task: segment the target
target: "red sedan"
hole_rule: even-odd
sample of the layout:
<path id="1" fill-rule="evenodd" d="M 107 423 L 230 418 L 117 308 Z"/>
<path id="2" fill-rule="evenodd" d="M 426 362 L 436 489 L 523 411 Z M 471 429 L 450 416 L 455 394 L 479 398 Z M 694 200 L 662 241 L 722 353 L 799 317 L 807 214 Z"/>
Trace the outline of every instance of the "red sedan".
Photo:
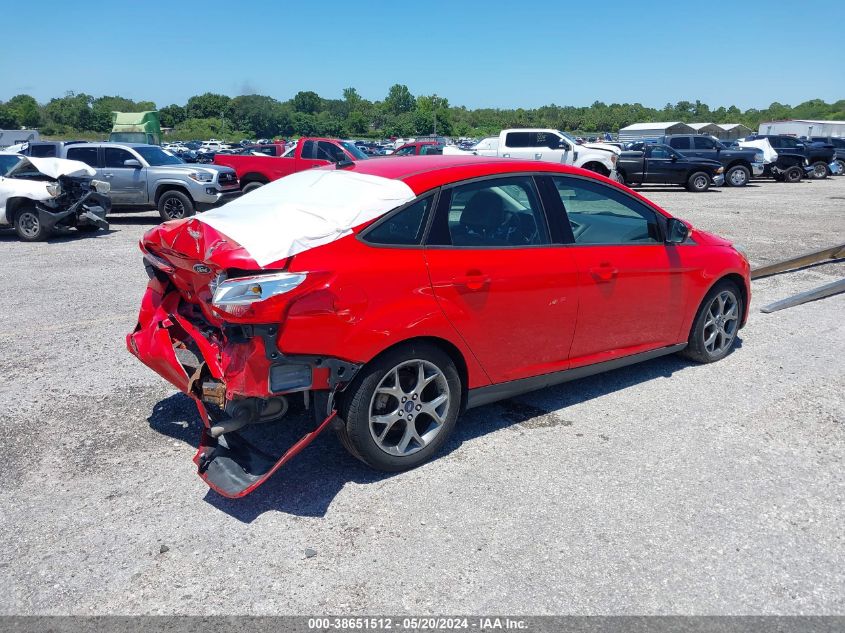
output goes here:
<path id="1" fill-rule="evenodd" d="M 748 261 L 728 241 L 690 226 L 629 189 L 589 171 L 548 163 L 467 157 L 431 156 L 351 163 L 293 174 L 202 216 L 164 223 L 145 234 L 141 246 L 150 278 L 135 331 L 127 336 L 127 347 L 138 358 L 196 401 L 205 425 L 195 461 L 204 480 L 222 495 L 237 497 L 251 492 L 330 424 L 352 454 L 373 467 L 393 472 L 414 467 L 433 457 L 445 443 L 462 410 L 677 351 L 700 363 L 726 357 L 747 317 L 750 293 Z M 294 405 L 314 411 L 315 426 L 282 454 L 269 455 L 264 444 L 250 439 L 250 431 L 284 417 Z"/>

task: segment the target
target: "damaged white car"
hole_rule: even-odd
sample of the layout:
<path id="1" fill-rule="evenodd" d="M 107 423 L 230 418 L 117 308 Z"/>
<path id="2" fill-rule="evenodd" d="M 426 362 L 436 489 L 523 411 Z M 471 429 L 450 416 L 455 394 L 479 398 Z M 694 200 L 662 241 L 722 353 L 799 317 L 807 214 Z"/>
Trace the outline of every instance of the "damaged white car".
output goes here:
<path id="1" fill-rule="evenodd" d="M 112 203 L 106 194 L 110 191 L 110 183 L 91 179 L 96 171 L 83 162 L 56 158 L 35 158 L 12 153 L 0 153 L 0 227 L 13 227 L 20 238 L 25 241 L 42 241 L 56 233 L 74 228 L 84 232 L 108 229 L 107 215 Z"/>

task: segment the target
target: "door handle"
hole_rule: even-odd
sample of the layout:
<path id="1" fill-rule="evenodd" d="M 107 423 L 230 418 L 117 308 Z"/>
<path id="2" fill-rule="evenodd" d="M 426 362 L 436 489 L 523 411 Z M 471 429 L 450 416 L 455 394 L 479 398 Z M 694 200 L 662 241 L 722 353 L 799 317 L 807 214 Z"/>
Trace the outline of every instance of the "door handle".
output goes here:
<path id="1" fill-rule="evenodd" d="M 599 266 L 590 268 L 589 272 L 597 282 L 608 282 L 614 279 L 619 272 L 617 268 L 613 267 L 609 264 L 602 264 Z"/>
<path id="2" fill-rule="evenodd" d="M 111 178 L 115 175 L 112 173 L 105 173 L 102 175 L 106 178 Z"/>
<path id="3" fill-rule="evenodd" d="M 453 277 L 452 280 L 453 285 L 462 286 L 471 291 L 477 291 L 482 289 L 490 283 L 491 279 L 485 276 L 479 271 L 469 271 L 466 275 Z"/>

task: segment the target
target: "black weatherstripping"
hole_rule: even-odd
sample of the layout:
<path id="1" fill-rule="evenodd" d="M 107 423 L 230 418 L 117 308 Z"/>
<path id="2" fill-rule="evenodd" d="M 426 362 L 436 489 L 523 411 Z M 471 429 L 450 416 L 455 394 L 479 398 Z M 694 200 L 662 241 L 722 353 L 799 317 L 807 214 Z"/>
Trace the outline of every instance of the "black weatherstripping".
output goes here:
<path id="1" fill-rule="evenodd" d="M 680 351 L 686 347 L 688 343 L 682 343 L 585 366 L 478 388 L 469 390 L 466 408 L 470 409 L 517 396 L 525 393 L 590 376 L 641 362 Z"/>

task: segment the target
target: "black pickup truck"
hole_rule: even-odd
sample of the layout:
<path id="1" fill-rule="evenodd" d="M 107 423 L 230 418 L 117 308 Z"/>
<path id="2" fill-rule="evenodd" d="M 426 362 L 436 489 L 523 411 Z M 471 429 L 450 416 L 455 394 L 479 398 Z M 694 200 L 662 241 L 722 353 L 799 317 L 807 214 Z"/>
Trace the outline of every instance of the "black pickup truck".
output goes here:
<path id="1" fill-rule="evenodd" d="M 845 138 L 837 137 L 819 137 L 815 136 L 810 138 L 812 142 L 821 142 L 833 146 L 835 151 L 834 160 L 840 165 L 839 175 L 845 175 Z"/>
<path id="2" fill-rule="evenodd" d="M 703 158 L 719 161 L 725 169 L 725 183 L 730 186 L 745 186 L 752 176 L 763 176 L 765 164 L 762 150 L 752 149 L 730 149 L 726 147 L 716 138 L 708 135 L 698 134 L 686 134 L 684 135 L 669 135 L 661 137 L 657 141 L 668 145 L 685 156 Z"/>
<path id="3" fill-rule="evenodd" d="M 800 154 L 807 160 L 806 164 L 810 167 L 809 174 L 813 179 L 823 179 L 832 173 L 830 166 L 834 159 L 835 151 L 834 146 L 818 143 L 806 142 L 800 139 L 786 135 L 754 135 L 745 140 L 767 139 L 778 154 Z"/>
<path id="4" fill-rule="evenodd" d="M 682 155 L 667 145 L 660 144 L 636 143 L 620 154 L 616 166 L 619 179 L 630 186 L 641 184 L 679 184 L 694 192 L 705 192 L 711 185 L 720 186 L 724 181 L 724 168 L 719 161 Z"/>

